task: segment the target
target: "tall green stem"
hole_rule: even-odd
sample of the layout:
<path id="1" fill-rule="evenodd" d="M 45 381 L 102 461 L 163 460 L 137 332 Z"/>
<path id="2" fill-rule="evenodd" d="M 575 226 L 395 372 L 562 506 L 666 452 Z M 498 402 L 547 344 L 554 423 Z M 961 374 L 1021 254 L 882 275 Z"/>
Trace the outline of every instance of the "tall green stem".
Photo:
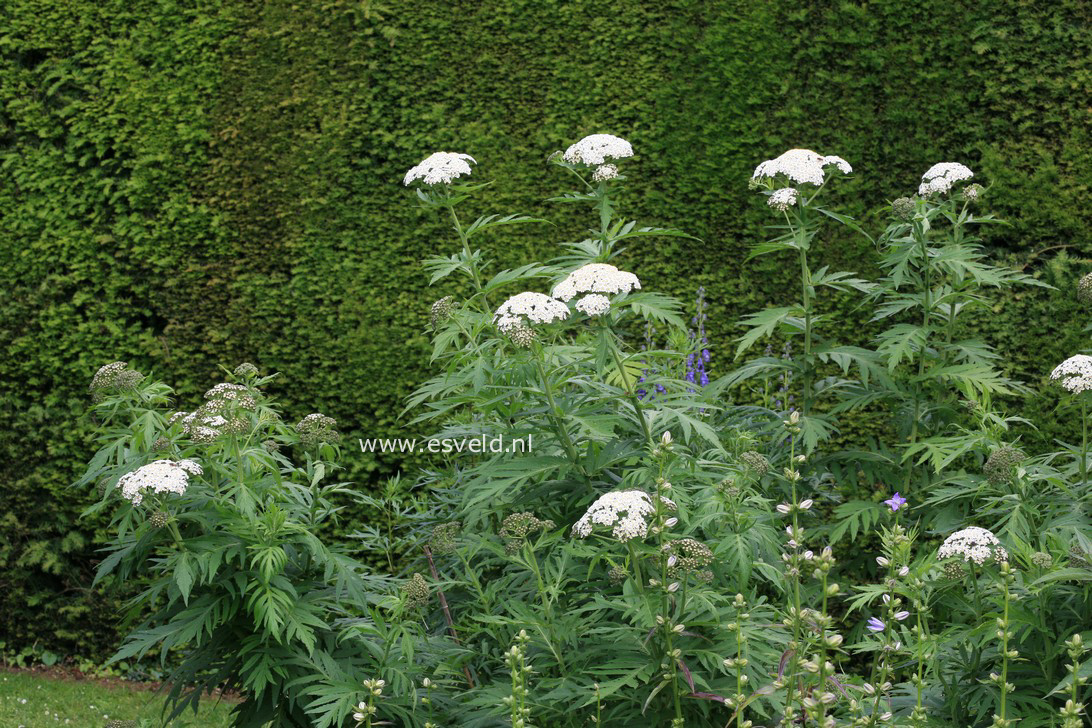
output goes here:
<path id="1" fill-rule="evenodd" d="M 583 470 L 576 448 L 568 432 L 567 427 L 560 417 L 558 408 L 555 400 L 550 382 L 542 363 L 539 351 L 533 357 L 546 395 L 549 408 L 549 417 L 553 421 L 560 440 L 564 449 L 575 467 Z"/>
<path id="2" fill-rule="evenodd" d="M 491 310 L 478 269 L 474 262 L 468 239 L 461 225 L 453 204 L 448 201 L 447 208 L 451 217 L 455 229 L 462 245 L 468 268 L 474 283 L 477 293 L 481 296 L 483 305 L 486 311 Z"/>
<path id="3" fill-rule="evenodd" d="M 1081 403 L 1082 437 L 1082 444 L 1080 456 L 1080 473 L 1081 481 L 1078 487 L 1083 487 L 1087 482 L 1088 437 L 1087 402 L 1083 395 L 1080 395 Z"/>
<path id="4" fill-rule="evenodd" d="M 813 377 L 811 357 L 812 341 L 811 283 L 806 251 L 802 247 L 800 254 L 802 285 L 802 300 L 804 311 L 804 371 L 803 394 L 803 416 L 807 416 L 811 413 Z"/>
<path id="5" fill-rule="evenodd" d="M 924 229 L 920 229 L 915 225 L 920 241 L 921 249 L 923 285 L 922 297 L 923 314 L 922 327 L 924 334 L 922 340 L 921 349 L 918 353 L 918 388 L 922 386 L 926 363 L 926 354 L 928 347 L 929 329 L 931 310 L 931 265 L 928 246 L 928 236 Z M 914 410 L 909 439 L 910 446 L 916 444 L 922 394 L 919 390 L 914 392 Z M 913 467 L 912 463 L 907 463 L 904 490 L 908 491 L 912 480 Z"/>
<path id="6" fill-rule="evenodd" d="M 790 646 L 791 653 L 787 673 L 787 690 L 786 694 L 785 723 L 788 724 L 793 711 L 792 707 L 796 674 L 798 668 L 802 637 L 800 577 L 799 570 L 799 553 L 800 545 L 797 541 L 793 549 L 792 573 L 793 623 L 793 640 Z M 794 432 L 790 440 L 790 471 L 792 536 L 793 542 L 800 534 L 798 512 L 798 495 L 796 487 L 795 452 L 796 437 Z"/>
<path id="7" fill-rule="evenodd" d="M 625 391 L 633 406 L 646 440 L 653 448 L 655 444 L 641 405 L 640 400 L 637 396 L 634 385 L 627 374 L 621 358 L 621 354 L 613 335 L 609 328 L 604 324 L 603 335 L 607 337 L 610 350 L 621 377 Z"/>
<path id="8" fill-rule="evenodd" d="M 1005 563 L 1002 572 L 1002 578 L 1004 594 L 1003 609 L 1003 624 L 1001 628 L 1002 648 L 1002 670 L 1000 684 L 1000 717 L 1002 725 L 1007 725 L 1006 717 L 1008 686 L 1007 678 L 1009 663 L 1009 617 L 1010 595 L 1009 585 L 1010 571 L 1007 563 Z"/>

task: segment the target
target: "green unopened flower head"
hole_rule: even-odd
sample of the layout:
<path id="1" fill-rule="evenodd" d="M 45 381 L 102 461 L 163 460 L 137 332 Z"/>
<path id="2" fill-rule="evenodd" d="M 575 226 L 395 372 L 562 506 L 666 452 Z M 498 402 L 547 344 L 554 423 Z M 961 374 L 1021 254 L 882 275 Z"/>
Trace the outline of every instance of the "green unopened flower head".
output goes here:
<path id="1" fill-rule="evenodd" d="M 154 528 L 161 528 L 167 525 L 170 516 L 165 511 L 157 510 L 149 517 L 149 524 Z"/>
<path id="2" fill-rule="evenodd" d="M 973 202 L 977 201 L 982 195 L 985 190 L 983 186 L 977 183 L 972 183 L 965 188 L 963 192 L 966 200 Z"/>
<path id="3" fill-rule="evenodd" d="M 915 203 L 913 199 L 906 197 L 901 197 L 893 201 L 892 206 L 892 213 L 895 218 L 902 221 L 908 221 L 913 218 L 915 209 Z"/>
<path id="4" fill-rule="evenodd" d="M 726 477 L 720 481 L 716 487 L 718 491 L 728 498 L 732 499 L 737 498 L 742 494 L 742 490 L 733 477 Z"/>
<path id="5" fill-rule="evenodd" d="M 249 433 L 250 429 L 250 423 L 246 418 L 240 417 L 233 417 L 227 420 L 221 430 L 227 434 L 243 435 Z"/>
<path id="6" fill-rule="evenodd" d="M 137 722 L 134 720 L 112 720 L 106 724 L 105 728 L 137 728 Z"/>
<path id="7" fill-rule="evenodd" d="M 454 297 L 450 295 L 442 298 L 434 302 L 431 307 L 430 314 L 430 324 L 434 332 L 445 322 L 450 318 L 454 305 Z"/>
<path id="8" fill-rule="evenodd" d="M 613 585 L 618 585 L 624 583 L 628 576 L 627 570 L 621 564 L 616 564 L 608 571 L 608 580 Z"/>
<path id="9" fill-rule="evenodd" d="M 117 361 L 102 366 L 95 374 L 89 388 L 92 394 L 93 401 L 98 402 L 102 401 L 106 396 L 134 389 L 144 378 L 143 374 L 133 369 L 129 368 L 127 362 Z"/>
<path id="10" fill-rule="evenodd" d="M 506 328 L 505 332 L 514 345 L 520 348 L 529 348 L 537 337 L 535 330 L 523 323 L 517 323 Z"/>
<path id="11" fill-rule="evenodd" d="M 340 440 L 340 435 L 335 429 L 336 421 L 332 418 L 316 412 L 305 417 L 295 426 L 301 441 L 304 445 L 315 445 L 326 443 L 336 442 Z"/>
<path id="12" fill-rule="evenodd" d="M 401 586 L 401 591 L 404 604 L 409 609 L 415 609 L 424 606 L 428 603 L 430 596 L 430 589 L 428 583 L 421 573 L 415 573 L 410 579 Z"/>
<path id="13" fill-rule="evenodd" d="M 245 362 L 237 366 L 234 371 L 236 377 L 247 379 L 256 377 L 258 374 L 258 369 L 253 363 Z"/>
<path id="14" fill-rule="evenodd" d="M 962 561 L 948 560 L 943 562 L 942 567 L 945 578 L 955 581 L 963 579 L 966 575 L 967 571 Z"/>
<path id="15" fill-rule="evenodd" d="M 669 575 L 674 576 L 683 573 L 701 571 L 713 562 L 713 554 L 707 545 L 690 537 L 668 541 L 664 546 L 664 554 L 667 559 Z"/>
<path id="16" fill-rule="evenodd" d="M 1077 544 L 1071 544 L 1069 551 L 1068 565 L 1072 568 L 1092 568 L 1092 555 L 1087 553 Z"/>
<path id="17" fill-rule="evenodd" d="M 1009 445 L 1002 445 L 991 452 L 982 470 L 991 484 L 1000 485 L 1012 482 L 1015 475 L 1014 468 L 1026 458 L 1022 451 Z"/>
<path id="18" fill-rule="evenodd" d="M 430 541 L 430 547 L 433 552 L 439 554 L 451 553 L 457 548 L 457 537 L 461 529 L 461 523 L 455 521 L 436 525 L 433 529 Z"/>
<path id="19" fill-rule="evenodd" d="M 1049 553 L 1043 552 L 1036 552 L 1031 556 L 1031 560 L 1034 565 L 1042 569 L 1049 569 L 1053 564 L 1053 558 Z"/>
<path id="20" fill-rule="evenodd" d="M 740 454 L 739 458 L 740 462 L 755 472 L 760 476 L 765 475 L 769 470 L 770 464 L 766 457 L 754 450 L 750 450 Z"/>
<path id="21" fill-rule="evenodd" d="M 1077 285 L 1077 297 L 1080 302 L 1087 304 L 1092 303 L 1092 271 L 1081 277 Z"/>
<path id="22" fill-rule="evenodd" d="M 549 520 L 540 520 L 531 512 L 518 512 L 510 515 L 504 519 L 499 534 L 505 541 L 505 549 L 507 553 L 511 554 L 521 549 L 527 538 L 532 534 L 551 529 L 555 527 L 554 522 Z"/>

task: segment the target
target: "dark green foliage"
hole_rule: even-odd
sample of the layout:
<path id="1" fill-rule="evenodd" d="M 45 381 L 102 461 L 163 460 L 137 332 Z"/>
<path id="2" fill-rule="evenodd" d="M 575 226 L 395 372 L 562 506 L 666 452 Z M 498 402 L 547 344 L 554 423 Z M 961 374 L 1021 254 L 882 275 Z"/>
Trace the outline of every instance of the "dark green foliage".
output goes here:
<path id="1" fill-rule="evenodd" d="M 576 211 L 540 202 L 557 188 L 544 157 L 589 132 L 612 131 L 635 143 L 625 213 L 651 224 L 674 223 L 701 239 L 647 238 L 634 240 L 629 255 L 649 288 L 689 298 L 700 284 L 708 291 L 714 373 L 727 372 L 740 315 L 789 300 L 795 283 L 774 257 L 743 263 L 768 215 L 745 185 L 754 164 L 793 146 L 808 146 L 849 159 L 858 175 L 836 190 L 840 209 L 866 218 L 884 202 L 914 191 L 919 175 L 936 160 L 965 161 L 987 186 L 990 209 L 1014 225 L 989 230 L 985 241 L 1011 263 L 1059 288 L 1007 292 L 993 311 L 976 314 L 983 337 L 997 344 L 1006 376 L 1034 381 L 1084 345 L 1084 332 L 1058 322 L 1082 320 L 1073 290 L 1090 248 L 1088 96 L 1092 79 L 1092 6 L 1078 0 L 963 4 L 947 2 L 785 3 L 469 1 L 452 2 L 196 3 L 171 0 L 11 0 L 0 5 L 0 295 L 0 573 L 0 637 L 101 654 L 113 640 L 114 606 L 87 589 L 103 523 L 75 520 L 84 503 L 67 488 L 92 450 L 82 420 L 91 374 L 109 360 L 124 359 L 143 372 L 170 370 L 184 408 L 216 380 L 216 364 L 251 359 L 267 371 L 283 371 L 292 388 L 273 391 L 293 418 L 317 409 L 336 417 L 345 439 L 410 435 L 398 419 L 405 397 L 426 374 L 429 304 L 454 290 L 426 291 L 417 263 L 449 234 L 444 220 L 407 206 L 400 184 L 404 171 L 437 148 L 468 152 L 480 160 L 475 179 L 495 179 L 490 206 L 467 214 L 518 211 L 549 218 L 559 226 L 527 225 L 485 234 L 502 267 L 555 255 L 558 242 L 583 237 Z M 873 279 L 867 240 L 831 226 L 823 262 Z M 1023 446 L 1072 434 L 1063 418 L 1045 417 L 1056 401 L 1040 397 L 1012 404 L 1045 430 L 1024 435 Z M 356 453 L 347 447 L 349 476 L 363 484 L 424 460 Z M 832 340 L 854 340 L 867 316 L 845 297 L 845 314 L 827 325 Z M 862 417 L 857 432 L 878 428 Z"/>

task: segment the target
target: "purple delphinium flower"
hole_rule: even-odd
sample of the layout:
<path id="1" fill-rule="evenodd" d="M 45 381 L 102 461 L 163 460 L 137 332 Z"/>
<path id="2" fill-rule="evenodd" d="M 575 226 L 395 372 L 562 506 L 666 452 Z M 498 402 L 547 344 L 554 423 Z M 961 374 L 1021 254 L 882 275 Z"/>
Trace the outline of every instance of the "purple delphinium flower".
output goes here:
<path id="1" fill-rule="evenodd" d="M 873 617 L 868 620 L 867 624 L 867 628 L 871 631 L 876 633 L 881 632 L 885 630 L 886 626 L 884 622 L 878 618 Z"/>
<path id="2" fill-rule="evenodd" d="M 908 501 L 897 492 L 896 492 L 893 497 L 883 502 L 891 508 L 892 512 L 896 512 L 905 505 Z"/>
<path id="3" fill-rule="evenodd" d="M 710 352 L 708 348 L 708 339 L 705 327 L 705 323 L 707 319 L 705 296 L 706 291 L 702 285 L 698 287 L 696 302 L 696 312 L 691 320 L 695 328 L 688 332 L 691 343 L 691 349 L 686 361 L 686 380 L 704 387 L 708 385 L 709 379 L 706 365 L 710 360 Z"/>

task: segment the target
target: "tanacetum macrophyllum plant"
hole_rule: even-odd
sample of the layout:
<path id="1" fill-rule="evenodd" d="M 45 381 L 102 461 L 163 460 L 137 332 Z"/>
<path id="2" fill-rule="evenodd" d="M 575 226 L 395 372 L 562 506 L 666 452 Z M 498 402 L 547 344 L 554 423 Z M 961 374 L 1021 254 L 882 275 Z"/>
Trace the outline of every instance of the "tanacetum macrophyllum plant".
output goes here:
<path id="1" fill-rule="evenodd" d="M 143 581 L 129 616 L 133 629 L 118 659 L 156 651 L 170 668 L 174 712 L 224 683 L 242 693 L 237 726 L 587 727 L 592 726 L 876 727 L 953 728 L 1084 724 L 1088 699 L 1086 645 L 1092 620 L 1092 522 L 1087 481 L 1087 437 L 1054 453 L 1028 452 L 1017 429 L 1032 424 L 1001 411 L 1004 397 L 1031 390 L 1005 376 L 990 345 L 975 336 L 971 314 L 989 303 L 989 289 L 1037 281 L 987 262 L 987 245 L 971 233 L 997 221 L 979 209 L 989 198 L 963 163 L 934 164 L 888 207 L 892 222 L 875 239 L 835 207 L 830 188 L 855 171 L 842 158 L 797 148 L 758 164 L 750 180 L 775 222 L 753 255 L 782 255 L 799 279 L 799 299 L 744 318 L 738 356 L 761 344 L 767 352 L 714 380 L 706 366 L 719 352 L 706 333 L 707 311 L 717 303 L 701 288 L 692 318 L 626 251 L 681 230 L 639 224 L 625 215 L 625 193 L 640 145 L 600 132 L 563 146 L 546 165 L 574 188 L 549 200 L 589 211 L 584 239 L 561 243 L 553 259 L 498 271 L 488 251 L 512 224 L 544 225 L 543 218 L 484 209 L 488 160 L 453 151 L 431 154 L 403 175 L 419 206 L 451 224 L 450 240 L 423 264 L 439 292 L 420 312 L 431 337 L 434 374 L 407 399 L 406 425 L 448 440 L 477 437 L 534 443 L 532 448 L 448 453 L 419 473 L 391 478 L 374 492 L 335 481 L 341 434 L 331 417 L 305 412 L 287 421 L 262 391 L 270 380 L 245 364 L 190 408 L 178 412 L 169 388 L 118 361 L 94 377 L 92 396 L 102 447 L 80 484 L 100 488 L 94 511 L 110 511 L 117 534 L 99 567 L 101 578 Z M 833 222 L 876 243 L 881 278 L 872 282 L 825 266 L 822 242 Z M 825 334 L 835 297 L 872 307 L 876 328 L 856 341 L 831 341 Z M 353 528 L 349 547 L 319 537 L 353 499 L 375 516 Z M 1078 355 L 1058 367 L 1052 377 L 1078 399 L 1092 370 Z M 883 423 L 883 433 L 867 442 L 847 442 L 838 425 L 861 412 Z"/>
<path id="2" fill-rule="evenodd" d="M 114 660 L 156 653 L 168 668 L 170 716 L 176 716 L 217 687 L 236 689 L 245 699 L 234 709 L 236 726 L 343 726 L 362 678 L 383 662 L 365 643 L 376 634 L 370 612 L 387 579 L 368 575 L 344 547 L 325 543 L 316 533 L 342 509 L 335 499 L 348 494 L 345 485 L 335 480 L 338 436 L 332 419 L 313 412 L 293 426 L 262 393 L 273 377 L 259 377 L 254 365 L 242 364 L 227 381 L 212 387 L 193 411 L 175 411 L 170 388 L 161 382 L 137 376 L 118 378 L 119 364 L 106 365 L 91 383 L 95 401 L 91 413 L 100 426 L 100 448 L 78 485 L 97 487 L 102 498 L 88 512 L 110 511 L 117 534 L 98 567 L 96 579 L 140 580 L 126 619 L 133 628 Z M 347 699 L 330 701 L 330 687 L 351 684 Z M 386 705 L 392 715 L 413 707 L 409 698 Z"/>

